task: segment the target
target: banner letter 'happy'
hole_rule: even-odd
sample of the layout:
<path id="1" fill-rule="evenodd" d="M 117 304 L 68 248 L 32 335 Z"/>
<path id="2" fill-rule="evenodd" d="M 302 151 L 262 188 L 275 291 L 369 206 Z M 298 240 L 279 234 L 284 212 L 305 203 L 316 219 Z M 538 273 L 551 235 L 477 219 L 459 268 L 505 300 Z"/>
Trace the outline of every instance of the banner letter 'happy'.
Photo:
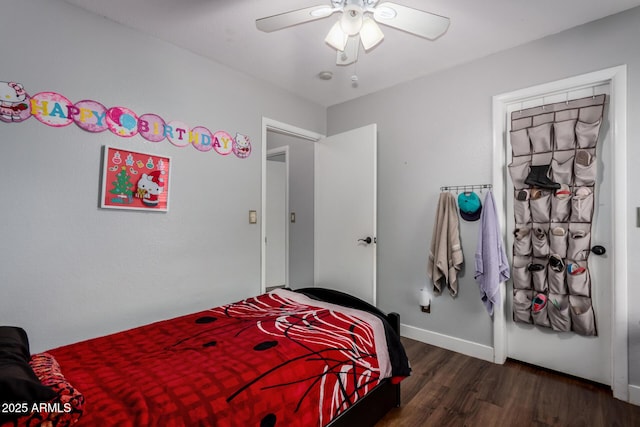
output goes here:
<path id="1" fill-rule="evenodd" d="M 119 106 L 108 108 L 96 101 L 84 100 L 74 103 L 62 95 L 55 92 L 40 92 L 30 97 L 21 83 L 0 81 L 0 121 L 7 123 L 18 123 L 34 117 L 43 124 L 53 127 L 64 127 L 74 123 L 80 128 L 88 132 L 97 133 L 108 130 L 118 137 L 129 138 L 139 134 L 147 141 L 157 143 L 166 139 L 176 147 L 192 146 L 199 151 L 206 152 L 213 150 L 217 153 L 225 156 L 232 153 L 239 158 L 247 158 L 251 152 L 251 144 L 248 136 L 238 133 L 233 137 L 227 131 L 217 131 L 213 133 L 204 126 L 189 127 L 185 122 L 175 120 L 167 122 L 157 114 L 147 113 L 140 116 L 127 107 Z"/>

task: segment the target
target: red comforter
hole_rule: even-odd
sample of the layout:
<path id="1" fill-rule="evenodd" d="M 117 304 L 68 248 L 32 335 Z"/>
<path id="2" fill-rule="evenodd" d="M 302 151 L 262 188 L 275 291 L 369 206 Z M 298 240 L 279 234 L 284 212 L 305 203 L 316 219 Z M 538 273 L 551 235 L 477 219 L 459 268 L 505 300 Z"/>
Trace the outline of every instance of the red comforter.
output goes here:
<path id="1" fill-rule="evenodd" d="M 85 399 L 84 413 L 77 426 L 265 426 L 324 426 L 375 386 L 382 378 L 391 376 L 384 332 L 379 319 L 367 313 L 319 302 L 293 292 L 279 290 L 274 292 L 206 311 L 59 348 L 49 352 L 57 359 L 67 380 L 83 394 Z"/>

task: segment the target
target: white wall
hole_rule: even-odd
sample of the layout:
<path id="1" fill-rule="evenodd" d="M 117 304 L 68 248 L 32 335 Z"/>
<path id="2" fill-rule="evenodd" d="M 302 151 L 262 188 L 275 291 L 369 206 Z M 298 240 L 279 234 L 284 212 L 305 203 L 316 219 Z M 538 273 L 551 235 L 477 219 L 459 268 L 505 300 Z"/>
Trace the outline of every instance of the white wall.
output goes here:
<path id="1" fill-rule="evenodd" d="M 119 138 L 108 132 L 90 134 L 73 125 L 58 129 L 41 124 L 34 117 L 20 124 L 0 124 L 0 324 L 17 324 L 28 330 L 34 352 L 165 318 L 226 303 L 260 292 L 260 225 L 248 224 L 248 210 L 261 208 L 261 119 L 265 116 L 324 134 L 326 109 L 186 51 L 124 27 L 57 0 L 4 0 L 0 9 L 0 81 L 20 81 L 31 95 L 41 91 L 57 91 L 74 102 L 88 98 L 109 106 L 127 106 L 139 114 L 153 112 L 168 120 L 181 120 L 190 125 L 244 133 L 252 139 L 253 153 L 248 159 L 199 152 L 191 147 L 178 148 L 165 141 L 151 145 L 141 137 Z M 155 213 L 98 209 L 101 149 L 104 144 L 171 156 L 173 163 L 170 213 Z"/>
<path id="2" fill-rule="evenodd" d="M 467 267 L 461 278 L 459 297 L 454 301 L 447 294 L 436 298 L 428 315 L 421 313 L 416 302 L 417 289 L 427 283 L 426 263 L 439 186 L 491 182 L 492 152 L 492 96 L 531 86 L 622 64 L 628 64 L 628 167 L 629 285 L 629 363 L 631 384 L 640 385 L 640 293 L 636 278 L 640 277 L 640 265 L 635 261 L 640 250 L 640 229 L 636 227 L 636 207 L 640 205 L 640 193 L 637 189 L 640 173 L 636 163 L 640 157 L 640 84 L 640 58 L 638 47 L 640 36 L 640 7 L 591 23 L 430 76 L 404 84 L 328 109 L 328 131 L 330 135 L 373 122 L 378 124 L 379 169 L 378 264 L 378 301 L 383 310 L 400 312 L 404 324 L 485 346 L 492 346 L 492 324 L 482 305 L 473 275 L 477 224 L 462 222 L 460 230 Z"/>

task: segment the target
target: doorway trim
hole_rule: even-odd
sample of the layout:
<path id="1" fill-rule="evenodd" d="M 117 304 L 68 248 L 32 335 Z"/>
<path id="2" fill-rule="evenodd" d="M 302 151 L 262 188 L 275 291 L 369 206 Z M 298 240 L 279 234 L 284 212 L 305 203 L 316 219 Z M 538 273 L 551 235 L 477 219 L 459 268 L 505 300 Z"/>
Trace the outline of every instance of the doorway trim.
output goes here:
<path id="1" fill-rule="evenodd" d="M 262 217 L 260 221 L 261 233 L 261 275 L 260 294 L 266 292 L 266 224 L 265 220 L 266 212 L 266 195 L 267 189 L 266 185 L 267 147 L 267 131 L 269 131 L 304 139 L 315 143 L 325 137 L 322 134 L 298 127 L 272 119 L 262 116 L 262 122 L 261 161 L 261 209 Z M 288 267 L 286 274 L 288 283 Z"/>
<path id="2" fill-rule="evenodd" d="M 612 372 L 611 385 L 614 398 L 629 402 L 628 359 L 628 319 L 627 236 L 627 167 L 626 163 L 627 147 L 626 123 L 627 117 L 627 69 L 626 64 L 594 72 L 576 76 L 499 95 L 493 96 L 493 165 L 492 176 L 493 192 L 498 203 L 505 207 L 497 212 L 503 238 L 506 242 L 506 192 L 507 173 L 505 151 L 507 120 L 507 108 L 510 104 L 522 102 L 551 93 L 560 93 L 604 83 L 610 83 L 611 138 L 613 145 L 613 163 L 610 167 L 613 171 L 613 188 L 617 189 L 613 196 L 613 252 L 615 256 L 613 261 L 612 294 L 612 329 L 611 350 Z M 506 286 L 503 282 L 500 286 L 501 301 L 494 315 L 493 327 L 494 343 L 494 363 L 503 364 L 507 359 L 507 335 L 505 305 L 506 301 Z"/>

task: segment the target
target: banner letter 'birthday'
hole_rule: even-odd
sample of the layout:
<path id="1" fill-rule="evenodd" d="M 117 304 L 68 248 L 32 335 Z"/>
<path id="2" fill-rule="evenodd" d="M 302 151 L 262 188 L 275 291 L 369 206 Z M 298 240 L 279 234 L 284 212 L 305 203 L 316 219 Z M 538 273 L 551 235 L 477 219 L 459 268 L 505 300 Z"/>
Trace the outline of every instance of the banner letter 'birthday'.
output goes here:
<path id="1" fill-rule="evenodd" d="M 213 150 L 221 155 L 233 154 L 240 158 L 247 158 L 251 153 L 251 144 L 248 136 L 238 133 L 233 137 L 226 131 L 212 132 L 202 125 L 192 128 L 180 121 L 167 122 L 157 114 L 148 113 L 140 116 L 128 108 L 120 106 L 108 108 L 96 101 L 84 100 L 74 103 L 62 95 L 54 92 L 41 92 L 29 97 L 21 83 L 0 81 L 0 121 L 8 123 L 22 122 L 33 116 L 43 124 L 53 127 L 64 127 L 73 123 L 87 132 L 96 133 L 108 130 L 119 137 L 128 138 L 139 134 L 149 142 L 159 142 L 165 139 L 177 147 L 185 147 L 189 145 L 202 152 Z"/>

